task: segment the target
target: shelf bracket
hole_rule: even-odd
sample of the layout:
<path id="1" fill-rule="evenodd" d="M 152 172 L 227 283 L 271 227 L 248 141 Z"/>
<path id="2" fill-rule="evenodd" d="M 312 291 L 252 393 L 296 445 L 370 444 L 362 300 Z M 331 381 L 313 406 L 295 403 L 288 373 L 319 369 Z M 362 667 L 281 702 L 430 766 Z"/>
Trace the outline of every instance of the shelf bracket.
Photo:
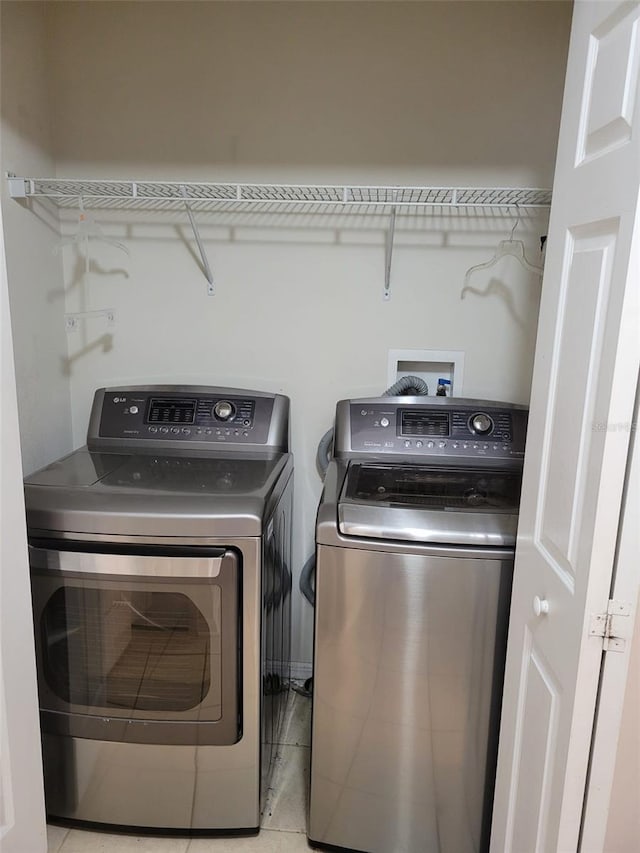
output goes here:
<path id="1" fill-rule="evenodd" d="M 12 173 L 8 172 L 6 175 L 8 183 L 9 193 L 12 198 L 19 199 L 27 197 L 30 186 L 30 182 L 24 178 L 18 177 Z"/>
<path id="2" fill-rule="evenodd" d="M 385 254 L 385 281 L 383 297 L 383 301 L 389 301 L 391 294 L 390 290 L 391 282 L 391 267 L 396 219 L 396 214 L 397 210 L 394 204 L 391 210 L 389 225 L 386 237 Z"/>
<path id="3" fill-rule="evenodd" d="M 207 280 L 207 295 L 212 296 L 215 294 L 212 272 L 208 260 L 200 235 L 199 230 L 193 212 L 190 207 L 188 202 L 185 197 L 185 206 L 194 236 L 200 255 L 206 280 Z M 184 187 L 181 187 L 181 194 L 186 197 L 186 191 Z"/>

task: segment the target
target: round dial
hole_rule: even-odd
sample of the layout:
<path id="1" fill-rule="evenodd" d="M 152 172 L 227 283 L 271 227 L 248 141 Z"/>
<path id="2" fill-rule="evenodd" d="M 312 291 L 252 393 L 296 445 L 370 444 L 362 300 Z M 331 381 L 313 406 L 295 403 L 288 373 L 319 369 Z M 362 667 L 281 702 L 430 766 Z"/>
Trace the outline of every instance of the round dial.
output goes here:
<path id="1" fill-rule="evenodd" d="M 233 418 L 235 414 L 235 407 L 231 402 L 224 400 L 220 400 L 214 405 L 213 413 L 217 420 L 227 421 Z"/>
<path id="2" fill-rule="evenodd" d="M 473 433 L 479 435 L 487 435 L 492 431 L 494 426 L 493 421 L 490 416 L 484 413 L 476 413 L 470 418 L 469 423 L 470 428 Z"/>

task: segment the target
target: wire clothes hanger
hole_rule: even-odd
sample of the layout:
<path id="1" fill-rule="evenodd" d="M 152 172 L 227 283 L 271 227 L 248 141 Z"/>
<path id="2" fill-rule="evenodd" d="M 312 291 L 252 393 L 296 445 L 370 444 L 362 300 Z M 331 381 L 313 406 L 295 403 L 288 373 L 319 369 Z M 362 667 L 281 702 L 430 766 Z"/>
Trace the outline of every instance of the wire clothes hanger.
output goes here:
<path id="1" fill-rule="evenodd" d="M 517 218 L 512 228 L 509 239 L 500 241 L 494 255 L 489 261 L 478 264 L 471 267 L 466 271 L 461 297 L 463 298 L 471 277 L 474 272 L 492 267 L 505 257 L 515 257 L 523 267 L 528 271 L 534 273 L 541 277 L 543 273 L 543 267 L 532 263 L 526 258 L 524 243 L 520 240 L 514 240 L 513 236 L 517 227 L 520 222 L 520 210 L 516 202 Z"/>

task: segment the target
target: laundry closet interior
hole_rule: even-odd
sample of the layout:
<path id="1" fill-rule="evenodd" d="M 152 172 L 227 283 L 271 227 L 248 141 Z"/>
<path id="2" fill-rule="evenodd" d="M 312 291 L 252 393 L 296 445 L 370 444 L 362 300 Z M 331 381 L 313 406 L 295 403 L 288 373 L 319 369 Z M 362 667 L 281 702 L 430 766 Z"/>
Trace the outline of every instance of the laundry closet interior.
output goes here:
<path id="1" fill-rule="evenodd" d="M 313 549 L 315 516 L 322 485 L 315 463 L 317 443 L 332 423 L 337 400 L 380 395 L 393 379 L 392 354 L 398 354 L 397 371 L 409 372 L 421 355 L 437 364 L 458 359 L 457 396 L 528 405 L 542 277 L 510 256 L 468 278 L 466 271 L 493 258 L 502 240 L 521 240 L 530 265 L 543 265 L 571 19 L 570 2 L 139 2 L 9 2 L 2 2 L 2 200 L 24 475 L 84 444 L 93 391 L 103 386 L 165 384 L 250 388 L 291 398 L 291 445 L 295 463 L 292 567 L 292 676 L 303 681 L 312 674 L 313 611 L 297 590 L 301 567 Z"/>

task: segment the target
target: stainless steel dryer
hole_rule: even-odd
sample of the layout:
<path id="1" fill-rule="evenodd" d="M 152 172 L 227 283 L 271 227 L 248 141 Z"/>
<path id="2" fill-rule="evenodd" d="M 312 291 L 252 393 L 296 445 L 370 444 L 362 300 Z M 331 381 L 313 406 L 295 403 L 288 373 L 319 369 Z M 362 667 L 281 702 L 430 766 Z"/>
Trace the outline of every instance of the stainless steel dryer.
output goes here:
<path id="1" fill-rule="evenodd" d="M 527 416 L 523 407 L 465 399 L 410 397 L 342 401 L 337 406 L 333 460 L 329 466 L 317 519 L 315 645 L 309 841 L 315 846 L 381 853 L 477 853 L 488 849 L 509 606 Z"/>
<path id="2" fill-rule="evenodd" d="M 253 391 L 193 386 L 150 386 L 101 389 L 95 393 L 86 446 L 27 478 L 25 486 L 44 761 L 47 813 L 54 818 L 161 831 L 257 832 L 275 734 L 283 714 L 289 675 L 292 458 L 288 451 L 288 398 Z"/>

